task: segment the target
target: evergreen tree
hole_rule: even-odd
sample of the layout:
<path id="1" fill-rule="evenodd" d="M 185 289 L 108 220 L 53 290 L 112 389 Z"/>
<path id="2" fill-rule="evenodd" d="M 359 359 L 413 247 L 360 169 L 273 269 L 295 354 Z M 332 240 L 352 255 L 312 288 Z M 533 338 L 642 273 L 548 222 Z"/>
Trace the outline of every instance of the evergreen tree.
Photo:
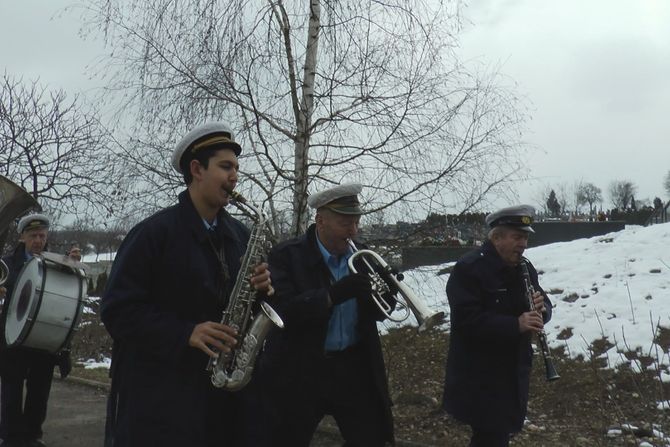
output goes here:
<path id="1" fill-rule="evenodd" d="M 554 217 L 560 217 L 561 211 L 561 206 L 557 198 L 554 190 L 552 189 L 546 203 L 551 216 Z"/>

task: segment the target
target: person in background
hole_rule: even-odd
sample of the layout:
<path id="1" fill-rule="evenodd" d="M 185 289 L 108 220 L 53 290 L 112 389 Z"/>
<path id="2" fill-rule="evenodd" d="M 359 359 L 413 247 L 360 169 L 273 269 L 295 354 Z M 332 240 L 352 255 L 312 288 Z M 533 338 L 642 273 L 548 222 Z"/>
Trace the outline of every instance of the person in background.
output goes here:
<path id="1" fill-rule="evenodd" d="M 488 239 L 480 248 L 467 254 L 456 263 L 447 283 L 446 291 L 451 312 L 450 344 L 447 361 L 443 401 L 444 409 L 457 419 L 472 427 L 471 447 L 503 447 L 509 445 L 510 434 L 522 430 L 527 408 L 532 357 L 531 335 L 542 330 L 544 325 L 551 317 L 552 306 L 546 294 L 539 285 L 537 272 L 530 262 L 523 257 L 529 237 L 534 231 L 531 226 L 534 209 L 526 204 L 502 209 L 487 216 L 486 223 L 489 228 Z M 535 292 L 533 299 L 535 310 L 528 310 L 529 305 L 520 265 L 526 263 Z"/>
<path id="2" fill-rule="evenodd" d="M 178 195 L 178 204 L 162 210 L 138 224 L 127 234 L 116 255 L 101 303 L 101 319 L 113 340 L 111 380 L 105 441 L 107 447 L 185 446 L 214 447 L 253 445 L 246 437 L 259 427 L 244 417 L 250 385 L 234 393 L 213 386 L 207 367 L 209 360 L 236 347 L 238 334 L 234 328 L 220 323 L 249 241 L 249 230 L 224 210 L 238 181 L 238 156 L 242 150 L 226 123 L 208 123 L 197 127 L 183 137 L 173 150 L 172 165 L 183 177 L 187 188 Z M 250 285 L 263 295 L 271 289 L 270 274 L 265 263 L 256 266 Z"/>
<path id="3" fill-rule="evenodd" d="M 81 250 L 78 244 L 72 244 L 66 255 L 72 259 L 78 262 L 81 262 L 82 257 L 81 252 Z"/>
<path id="4" fill-rule="evenodd" d="M 2 446 L 37 447 L 44 447 L 42 425 L 46 418 L 48 402 L 55 365 L 69 364 L 69 353 L 53 354 L 49 351 L 18 346 L 7 348 L 3 336 L 0 354 L 0 436 L 3 440 Z M 46 249 L 50 220 L 45 214 L 29 214 L 20 219 L 16 228 L 20 235 L 19 242 L 11 254 L 3 258 L 9 269 L 3 306 L 3 317 L 0 331 L 4 335 L 4 326 L 13 290 L 23 265 L 35 256 L 39 255 Z"/>
<path id="5" fill-rule="evenodd" d="M 358 184 L 344 184 L 310 195 L 308 205 L 316 210 L 315 221 L 303 236 L 278 244 L 270 253 L 268 258 L 276 292 L 270 302 L 285 322 L 285 328 L 274 332 L 268 339 L 260 364 L 259 373 L 271 436 L 267 445 L 278 446 L 307 447 L 321 419 L 328 413 L 334 417 L 347 446 L 383 446 L 394 439 L 391 406 L 382 352 L 376 322 L 385 318 L 371 298 L 371 281 L 366 273 L 351 274 L 347 264 L 354 251 L 347 241 L 356 237 L 362 210 L 357 196 L 363 188 Z M 391 295 L 383 297 L 392 308 L 396 303 Z"/>

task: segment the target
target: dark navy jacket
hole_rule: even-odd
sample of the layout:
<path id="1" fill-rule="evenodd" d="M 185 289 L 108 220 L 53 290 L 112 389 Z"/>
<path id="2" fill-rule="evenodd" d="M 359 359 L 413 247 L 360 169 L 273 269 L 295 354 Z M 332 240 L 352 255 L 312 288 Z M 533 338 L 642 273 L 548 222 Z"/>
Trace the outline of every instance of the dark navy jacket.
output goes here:
<path id="1" fill-rule="evenodd" d="M 224 284 L 217 284 L 221 267 L 207 234 L 202 218 L 197 213 L 188 193 L 184 191 L 179 196 L 179 204 L 159 212 L 140 223 L 129 232 L 117 253 L 101 304 L 101 318 L 114 341 L 111 375 L 113 392 L 111 396 L 107 445 L 122 446 L 221 446 L 221 437 L 226 435 L 228 417 L 223 412 L 231 410 L 240 394 L 233 395 L 212 386 L 206 368 L 209 359 L 204 353 L 188 345 L 189 338 L 196 324 L 206 321 L 220 321 L 227 297 L 219 298 L 219 285 L 230 291 L 230 282 L 236 278 L 248 240 L 248 229 L 221 209 L 218 215 L 218 233 L 223 242 L 231 280 Z M 109 442 L 113 435 L 114 443 Z"/>
<path id="2" fill-rule="evenodd" d="M 315 381 L 319 379 L 316 367 L 324 357 L 324 348 L 331 312 L 328 302 L 328 288 L 330 284 L 330 272 L 317 245 L 315 225 L 311 225 L 305 235 L 279 244 L 271 251 L 268 259 L 273 285 L 276 291 L 271 303 L 283 319 L 286 328 L 272 333 L 268 340 L 262 361 L 264 374 L 276 386 L 281 386 L 294 392 L 310 393 Z M 359 313 L 358 332 L 360 343 L 367 354 L 377 391 L 384 406 L 388 439 L 393 439 L 391 406 L 380 342 L 376 322 L 384 318 L 372 301 L 364 305 L 359 302 Z M 389 304 L 394 305 L 395 301 L 388 300 Z"/>
<path id="3" fill-rule="evenodd" d="M 518 327 L 518 316 L 529 309 L 519 266 L 513 268 L 505 265 L 491 242 L 487 241 L 481 248 L 467 254 L 457 262 L 449 278 L 446 289 L 450 308 L 451 330 L 443 403 L 445 409 L 457 419 L 480 429 L 513 433 L 521 430 L 526 414 L 532 355 L 531 338 L 529 334 L 520 334 Z M 551 318 L 551 303 L 539 285 L 535 268 L 528 262 L 529 273 L 535 290 L 544 293 L 546 310 L 545 322 Z"/>

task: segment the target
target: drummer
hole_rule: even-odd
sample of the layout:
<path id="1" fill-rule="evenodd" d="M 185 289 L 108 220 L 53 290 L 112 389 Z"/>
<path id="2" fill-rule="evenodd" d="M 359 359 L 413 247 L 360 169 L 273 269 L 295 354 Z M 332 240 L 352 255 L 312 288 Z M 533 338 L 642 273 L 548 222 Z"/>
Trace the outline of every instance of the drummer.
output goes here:
<path id="1" fill-rule="evenodd" d="M 45 420 L 54 367 L 59 360 L 59 356 L 44 350 L 20 347 L 6 348 L 3 335 L 0 350 L 0 436 L 3 440 L 2 446 L 15 446 L 38 447 L 47 445 L 42 441 L 42 425 Z M 49 218 L 43 214 L 31 214 L 19 219 L 17 230 L 20 236 L 19 242 L 11 254 L 3 258 L 9 270 L 8 278 L 4 285 L 6 289 L 2 313 L 6 316 L 13 288 L 17 281 L 21 269 L 33 256 L 41 254 L 45 250 L 50 222 Z M 4 334 L 4 317 L 1 324 L 0 334 Z M 25 403 L 23 397 L 24 382 L 26 388 Z"/>

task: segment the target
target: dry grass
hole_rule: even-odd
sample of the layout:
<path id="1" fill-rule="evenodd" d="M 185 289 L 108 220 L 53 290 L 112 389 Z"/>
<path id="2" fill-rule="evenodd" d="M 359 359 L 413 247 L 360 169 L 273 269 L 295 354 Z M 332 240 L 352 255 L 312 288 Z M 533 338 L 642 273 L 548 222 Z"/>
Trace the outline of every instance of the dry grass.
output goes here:
<path id="1" fill-rule="evenodd" d="M 570 360 L 558 352 L 553 352 L 554 360 L 561 377 L 558 381 L 546 382 L 541 358 L 536 358 L 532 376 L 527 425 L 521 434 L 514 438 L 512 446 L 614 446 L 625 445 L 638 446 L 643 438 L 656 447 L 670 443 L 651 436 L 652 423 L 659 431 L 670 434 L 670 421 L 666 413 L 656 408 L 656 403 L 669 397 L 670 387 L 661 385 L 653 371 L 640 375 L 624 368 L 617 371 L 602 369 L 599 360 Z M 420 336 L 410 327 L 391 331 L 383 340 L 388 369 L 391 392 L 395 399 L 394 411 L 398 438 L 437 446 L 462 446 L 468 443 L 469 429 L 450 418 L 439 409 L 448 344 L 448 334 L 436 331 Z M 629 424 L 640 428 L 637 435 L 631 433 L 613 437 L 607 437 L 608 428 Z"/>
<path id="2" fill-rule="evenodd" d="M 663 441 L 650 435 L 652 426 L 659 431 L 670 435 L 670 421 L 668 413 L 656 408 L 656 402 L 670 398 L 670 386 L 659 381 L 654 371 L 639 374 L 625 368 L 614 371 L 603 368 L 603 362 L 594 357 L 609 345 L 605 339 L 593 344 L 594 359 L 570 360 L 560 352 L 554 352 L 554 359 L 561 378 L 554 382 L 546 382 L 541 359 L 537 358 L 533 369 L 527 426 L 523 432 L 514 438 L 512 446 L 639 446 L 643 438 L 654 446 L 669 445 L 670 441 Z M 382 339 L 389 377 L 389 386 L 395 403 L 394 414 L 398 439 L 436 446 L 466 446 L 470 430 L 443 414 L 440 407 L 449 334 L 439 331 L 431 331 L 419 336 L 414 328 L 403 328 L 389 331 Z M 100 359 L 111 356 L 111 339 L 93 312 L 84 316 L 83 323 L 73 342 L 73 359 Z M 108 381 L 106 369 L 86 369 L 77 365 L 71 374 L 104 383 Z M 631 424 L 642 429 L 637 435 L 631 433 L 613 437 L 607 437 L 608 428 Z M 660 331 L 659 338 L 664 338 L 666 350 L 670 345 L 670 331 Z M 638 352 L 622 353 L 629 358 L 637 358 L 644 364 L 648 363 Z"/>

